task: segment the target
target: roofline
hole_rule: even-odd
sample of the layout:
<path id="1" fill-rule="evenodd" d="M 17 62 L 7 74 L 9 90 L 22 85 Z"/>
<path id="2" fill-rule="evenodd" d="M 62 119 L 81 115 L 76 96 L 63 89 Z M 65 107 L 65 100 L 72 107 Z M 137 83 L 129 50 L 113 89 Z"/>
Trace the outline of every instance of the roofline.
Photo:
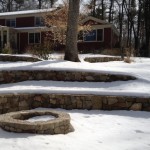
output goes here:
<path id="1" fill-rule="evenodd" d="M 32 10 L 21 11 L 7 12 L 0 13 L 0 18 L 2 18 L 8 16 L 15 16 L 28 15 L 37 14 L 49 12 L 56 10 L 58 9 L 56 8 L 52 8 L 48 9 L 44 9 Z"/>
<path id="2" fill-rule="evenodd" d="M 108 24 L 110 26 L 115 33 L 119 36 L 119 33 L 117 29 L 114 25 L 115 24 L 112 24 L 108 22 L 107 22 L 104 20 L 99 19 L 91 16 L 89 16 L 84 19 L 80 21 L 79 20 L 79 24 L 83 24 L 89 20 L 92 20 L 97 22 L 103 24 L 104 27 L 106 25 L 108 28 Z M 97 26 L 102 26 L 100 25 L 99 25 Z"/>
<path id="3" fill-rule="evenodd" d="M 79 20 L 79 24 L 82 24 L 86 22 L 91 19 L 91 20 L 95 21 L 99 23 L 106 24 L 110 24 L 104 20 L 99 19 L 91 16 L 89 16 L 84 19 L 80 21 Z"/>

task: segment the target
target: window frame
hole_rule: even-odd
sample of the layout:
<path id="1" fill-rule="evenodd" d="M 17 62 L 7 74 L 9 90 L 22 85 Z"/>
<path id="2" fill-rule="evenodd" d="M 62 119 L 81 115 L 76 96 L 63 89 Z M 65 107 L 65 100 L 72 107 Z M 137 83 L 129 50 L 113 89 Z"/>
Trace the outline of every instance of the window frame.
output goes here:
<path id="1" fill-rule="evenodd" d="M 7 27 L 14 27 L 15 29 L 16 25 L 16 18 L 11 18 L 13 19 L 7 19 L 5 20 L 5 24 Z M 12 22 L 13 20 L 15 22 L 15 26 L 11 26 Z M 10 24 L 11 25 L 7 26 L 7 21 L 11 22 L 10 23 Z"/>
<path id="2" fill-rule="evenodd" d="M 38 16 L 36 17 L 35 18 L 35 22 L 34 20 L 35 27 L 40 27 L 44 26 L 44 20 L 42 25 L 41 23 L 43 18 L 43 17 Z M 40 20 L 40 25 L 37 25 L 36 23 L 36 19 L 39 18 Z"/>
<path id="3" fill-rule="evenodd" d="M 28 43 L 29 45 L 36 44 L 41 44 L 41 32 L 28 32 Z M 39 33 L 40 37 L 39 43 L 35 43 L 35 34 L 38 33 Z M 30 34 L 34 34 L 34 42 L 32 43 L 30 43 Z"/>
<path id="4" fill-rule="evenodd" d="M 96 30 L 96 40 L 94 41 L 85 41 L 84 38 L 84 31 L 83 34 L 83 42 L 104 42 L 104 28 L 97 28 L 92 30 Z M 100 41 L 97 40 L 97 30 L 98 30 L 101 29 L 102 31 L 103 36 L 102 34 L 102 40 Z"/>

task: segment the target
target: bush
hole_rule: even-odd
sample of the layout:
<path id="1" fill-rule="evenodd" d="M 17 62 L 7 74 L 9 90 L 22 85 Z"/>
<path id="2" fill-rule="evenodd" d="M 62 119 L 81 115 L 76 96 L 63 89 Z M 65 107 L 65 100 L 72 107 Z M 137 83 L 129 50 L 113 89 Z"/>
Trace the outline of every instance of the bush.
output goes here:
<path id="1" fill-rule="evenodd" d="M 38 57 L 42 59 L 47 60 L 49 59 L 49 54 L 51 54 L 53 49 L 53 43 L 49 42 L 50 41 L 46 41 L 42 44 L 32 45 L 30 46 L 26 49 L 27 53 L 32 54 L 34 56 Z"/>
<path id="2" fill-rule="evenodd" d="M 134 49 L 126 48 L 125 50 L 126 58 L 124 58 L 124 62 L 129 63 L 135 62 L 134 61 L 134 60 L 130 58 L 134 56 Z"/>
<path id="3" fill-rule="evenodd" d="M 2 49 L 2 53 L 5 54 L 12 54 L 12 50 L 9 44 L 5 44 L 4 48 Z"/>

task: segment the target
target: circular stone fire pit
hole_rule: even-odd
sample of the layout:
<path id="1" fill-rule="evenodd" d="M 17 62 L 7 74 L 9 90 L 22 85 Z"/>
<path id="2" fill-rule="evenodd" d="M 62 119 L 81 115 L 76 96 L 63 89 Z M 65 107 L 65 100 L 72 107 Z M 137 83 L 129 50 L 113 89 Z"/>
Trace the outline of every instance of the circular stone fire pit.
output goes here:
<path id="1" fill-rule="evenodd" d="M 28 111 L 23 111 L 8 113 L 0 116 L 0 127 L 5 130 L 7 131 L 21 133 L 29 133 L 46 134 L 66 134 L 73 131 L 74 130 L 71 124 L 70 123 L 70 118 L 69 114 L 63 112 L 50 110 L 26 110 Z M 46 116 L 44 115 L 56 117 L 55 118 L 47 121 L 39 121 L 31 122 L 27 120 L 27 119 L 38 116 Z"/>

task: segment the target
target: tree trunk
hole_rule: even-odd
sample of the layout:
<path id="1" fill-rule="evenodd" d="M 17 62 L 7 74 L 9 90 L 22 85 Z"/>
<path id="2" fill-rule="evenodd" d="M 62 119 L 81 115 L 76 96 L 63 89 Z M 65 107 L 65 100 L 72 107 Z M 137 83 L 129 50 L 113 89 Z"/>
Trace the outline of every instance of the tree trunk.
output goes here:
<path id="1" fill-rule="evenodd" d="M 114 0 L 110 0 L 109 15 L 109 22 L 113 21 L 112 16 L 113 15 L 112 12 L 112 8 L 114 4 Z"/>
<path id="2" fill-rule="evenodd" d="M 68 19 L 67 29 L 66 44 L 65 55 L 64 59 L 70 61 L 79 62 L 78 53 L 77 45 L 78 25 L 79 9 L 80 0 L 69 0 L 69 4 Z"/>
<path id="3" fill-rule="evenodd" d="M 119 25 L 120 31 L 119 40 L 119 44 L 120 50 L 122 54 L 121 55 L 122 59 L 124 59 L 123 45 L 122 37 L 123 29 L 123 23 L 124 11 L 123 7 L 124 7 L 125 0 L 123 0 L 122 4 L 120 5 L 119 6 Z"/>
<path id="4" fill-rule="evenodd" d="M 150 16 L 149 18 L 150 10 L 150 1 L 149 0 L 145 0 L 145 6 L 144 10 L 145 14 L 144 13 L 145 17 L 145 25 L 146 39 L 146 56 L 150 57 Z"/>
<path id="5" fill-rule="evenodd" d="M 141 24 L 141 11 L 142 7 L 141 4 L 141 0 L 139 0 L 139 4 L 138 8 L 139 6 L 138 11 L 138 16 L 137 29 L 137 33 L 135 39 L 135 51 L 137 51 L 139 53 L 140 40 L 139 39 L 140 37 L 139 36 Z"/>
<path id="6" fill-rule="evenodd" d="M 12 11 L 12 1 L 10 0 L 8 0 L 7 7 L 7 11 L 10 12 Z"/>
<path id="7" fill-rule="evenodd" d="M 39 0 L 39 9 L 41 9 L 42 5 L 42 0 Z"/>
<path id="8" fill-rule="evenodd" d="M 96 14 L 96 0 L 93 0 L 93 15 L 95 18 Z"/>

